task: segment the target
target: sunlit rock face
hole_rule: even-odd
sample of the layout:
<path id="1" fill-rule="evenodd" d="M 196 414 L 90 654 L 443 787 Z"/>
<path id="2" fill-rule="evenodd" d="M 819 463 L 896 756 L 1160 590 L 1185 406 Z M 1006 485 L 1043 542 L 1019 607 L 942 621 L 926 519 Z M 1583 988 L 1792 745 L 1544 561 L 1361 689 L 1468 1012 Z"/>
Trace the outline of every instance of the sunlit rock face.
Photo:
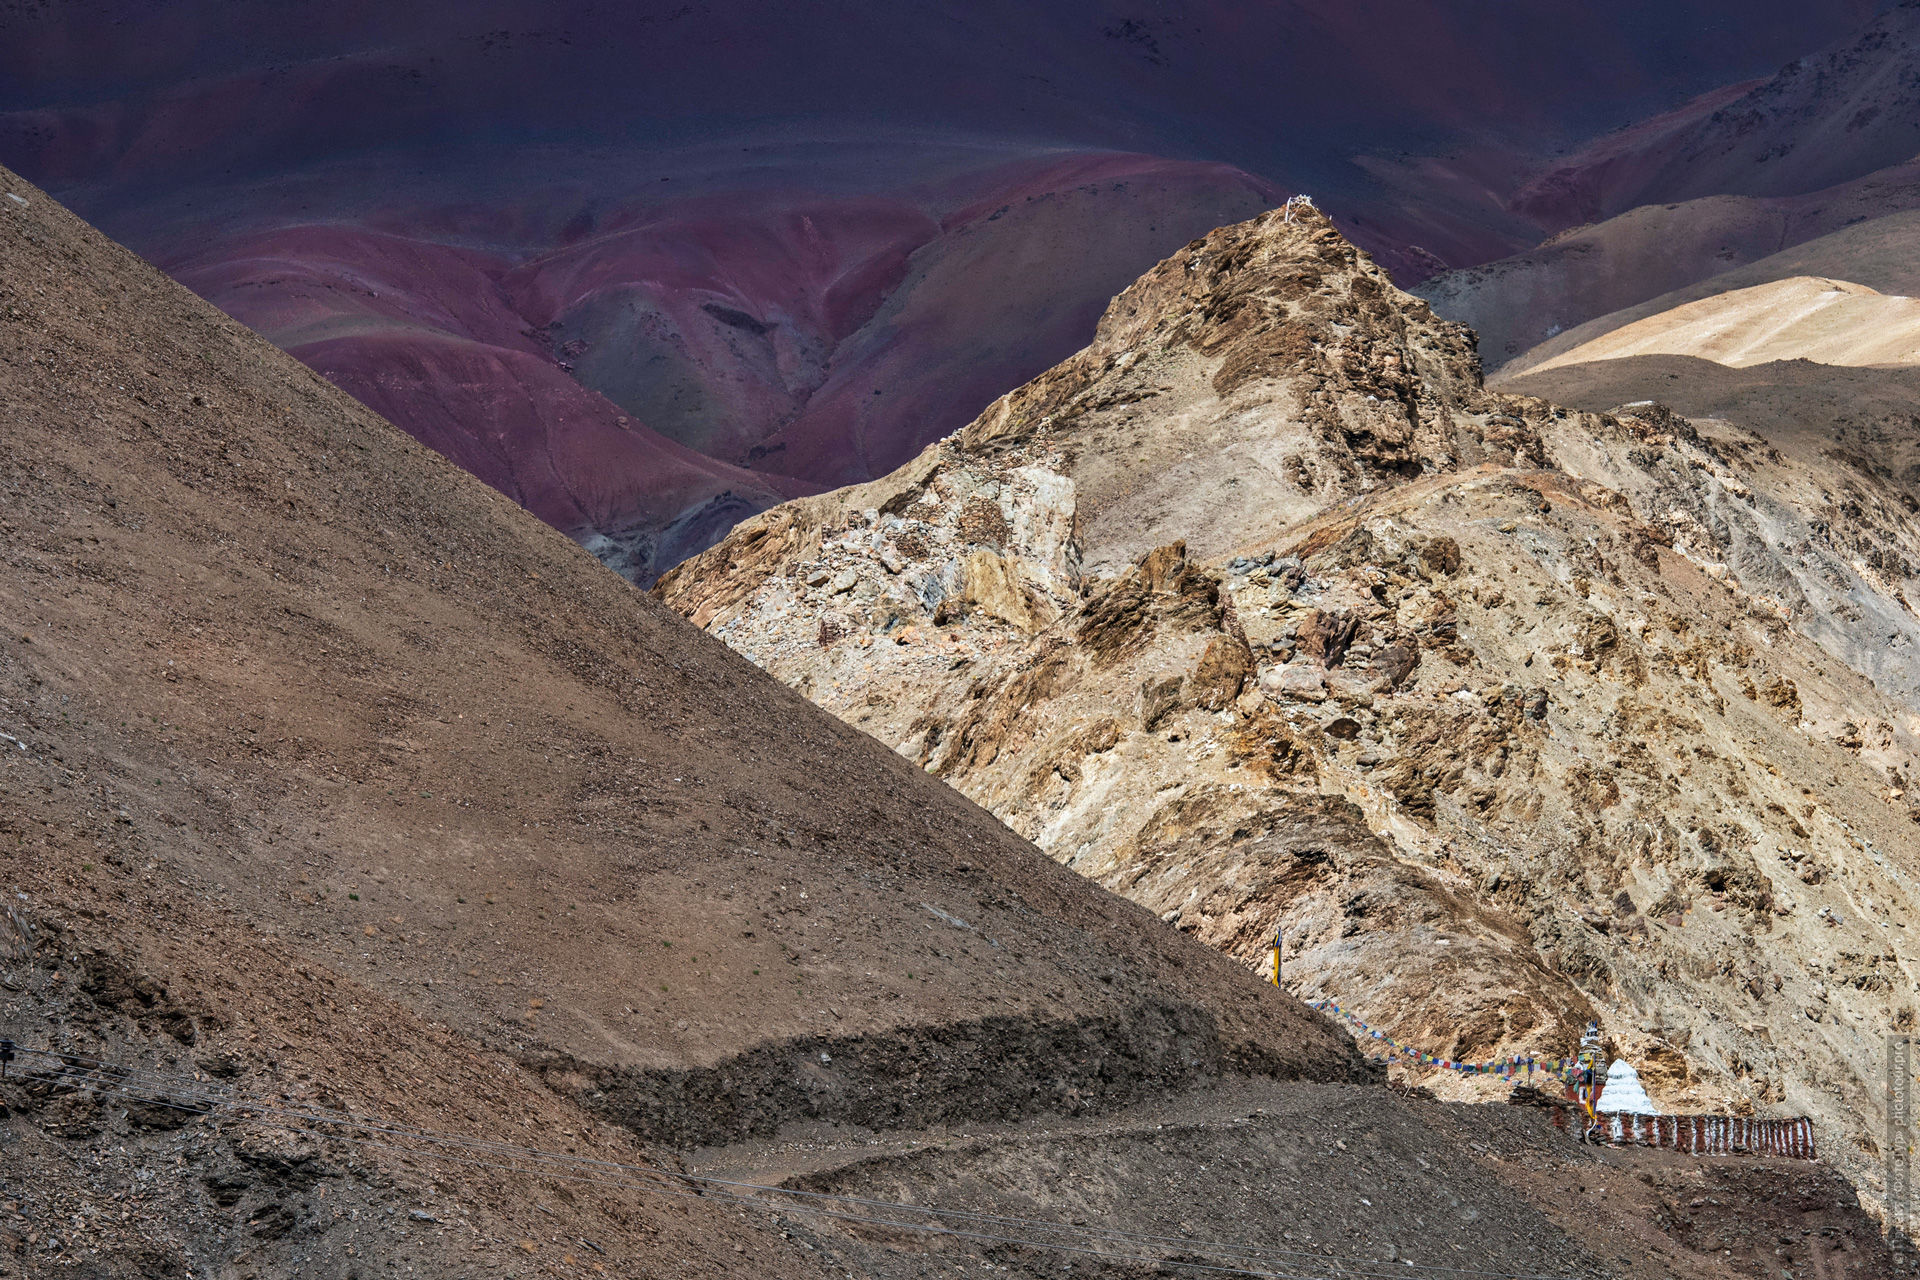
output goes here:
<path id="1" fill-rule="evenodd" d="M 1594 1018 L 1661 1109 L 1813 1114 L 1843 1138 L 1821 1150 L 1857 1173 L 1871 1168 L 1875 1047 L 1885 1026 L 1910 1024 L 1920 898 L 1919 717 L 1912 667 L 1920 528 L 1906 483 L 1838 453 L 1786 452 L 1729 422 L 1691 422 L 1650 401 L 1593 414 L 1483 387 L 1470 334 L 1404 293 L 1316 213 L 1298 208 L 1221 230 L 1177 252 L 1113 301 L 1091 344 L 883 479 L 770 509 L 661 580 L 659 596 L 769 671 L 968 794 L 1058 859 L 1268 973 L 1275 927 L 1284 927 L 1286 981 L 1444 1059 L 1565 1055 Z M 1481 1081 L 1442 1075 L 1425 1082 L 1474 1097 Z"/>

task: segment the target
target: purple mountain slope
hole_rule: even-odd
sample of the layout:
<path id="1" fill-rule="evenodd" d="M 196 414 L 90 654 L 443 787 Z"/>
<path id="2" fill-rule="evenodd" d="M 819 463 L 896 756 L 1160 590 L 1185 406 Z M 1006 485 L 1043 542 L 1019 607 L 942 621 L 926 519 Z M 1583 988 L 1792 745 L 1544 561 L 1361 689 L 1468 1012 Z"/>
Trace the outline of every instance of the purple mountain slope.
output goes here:
<path id="1" fill-rule="evenodd" d="M 1872 17 L 1872 0 L 1809 7 L 1780 0 L 1414 4 L 1411 0 L 1147 6 L 1130 3 L 731 3 L 238 4 L 235 0 L 140 6 L 122 2 L 0 8 L 0 156 L 211 299 L 642 581 L 781 496 L 878 475 L 1083 343 L 1109 296 L 1185 241 L 1307 189 L 1405 280 L 1515 252 L 1540 238 L 1539 214 L 1505 199 L 1540 173 L 1554 150 L 1729 81 L 1758 75 Z"/>

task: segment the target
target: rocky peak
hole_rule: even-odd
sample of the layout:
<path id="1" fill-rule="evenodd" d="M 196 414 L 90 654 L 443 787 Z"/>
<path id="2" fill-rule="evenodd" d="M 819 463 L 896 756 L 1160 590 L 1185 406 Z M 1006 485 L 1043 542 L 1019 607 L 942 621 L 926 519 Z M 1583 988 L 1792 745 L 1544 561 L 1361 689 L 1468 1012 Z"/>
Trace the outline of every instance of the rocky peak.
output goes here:
<path id="1" fill-rule="evenodd" d="M 1597 415 L 1483 389 L 1470 336 L 1395 289 L 1315 214 L 1225 227 L 1174 255 L 1113 302 L 1094 344 L 884 480 L 773 509 L 661 581 L 663 599 L 818 702 L 951 783 L 1057 858 L 1255 968 L 1269 964 L 1274 926 L 1286 928 L 1288 982 L 1448 1059 L 1564 1053 L 1595 1016 L 1665 1107 L 1812 1111 L 1863 1144 L 1874 1029 L 1910 1019 L 1920 913 L 1920 810 L 1908 799 L 1920 749 L 1897 689 L 1874 686 L 1861 637 L 1823 649 L 1839 626 L 1808 602 L 1861 598 L 1857 628 L 1906 608 L 1881 566 L 1911 559 L 1915 529 L 1891 499 L 1867 494 L 1808 529 L 1809 495 L 1853 493 L 1859 485 L 1787 459 L 1722 424 L 1693 423 L 1649 404 Z M 1845 1168 L 1869 1167 L 1866 1145 L 1822 1144 Z M 1415 1073 L 1421 1083 L 1473 1097 L 1476 1082 Z"/>
<path id="2" fill-rule="evenodd" d="M 1219 554 L 1274 517 L 1290 518 L 1394 480 L 1490 461 L 1509 465 L 1540 461 L 1538 435 L 1522 421 L 1497 414 L 1480 383 L 1472 334 L 1393 286 L 1383 271 L 1311 207 L 1298 207 L 1218 230 L 1184 247 L 1114 299 L 1087 349 L 995 403 L 972 424 L 936 447 L 950 460 L 1051 461 L 1075 482 L 1090 563 L 1111 566 L 1180 537 L 1203 555 Z"/>
<path id="3" fill-rule="evenodd" d="M 1315 208 L 1298 206 L 1215 231 L 1179 250 L 1114 299 L 1088 348 L 993 403 L 977 420 L 880 481 L 788 504 L 743 522 L 723 544 L 668 573 L 659 590 L 703 622 L 735 598 L 740 584 L 812 538 L 862 530 L 875 555 L 918 561 L 923 543 L 964 549 L 938 583 L 920 583 L 921 600 L 984 606 L 1031 629 L 1051 620 L 1080 592 L 1082 572 L 1114 573 L 1157 546 L 1182 540 L 1202 559 L 1224 554 L 1270 530 L 1389 483 L 1472 465 L 1538 465 L 1542 456 L 1538 429 L 1483 390 L 1471 331 L 1437 318 L 1425 303 L 1399 290 Z M 1026 567 L 1017 575 L 1000 563 L 1011 553 Z"/>

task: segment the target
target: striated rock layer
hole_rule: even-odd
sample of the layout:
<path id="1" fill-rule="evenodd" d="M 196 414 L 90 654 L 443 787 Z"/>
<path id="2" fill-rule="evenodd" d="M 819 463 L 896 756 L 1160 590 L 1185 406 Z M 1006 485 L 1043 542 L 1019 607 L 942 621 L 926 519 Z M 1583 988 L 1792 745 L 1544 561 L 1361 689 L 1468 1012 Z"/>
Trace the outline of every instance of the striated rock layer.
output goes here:
<path id="1" fill-rule="evenodd" d="M 1666 1109 L 1814 1114 L 1842 1167 L 1868 1173 L 1879 1035 L 1911 1023 L 1920 827 L 1909 797 L 1916 747 L 1911 568 L 1920 552 L 1911 499 L 1886 479 L 1645 403 L 1605 415 L 1484 389 L 1471 334 L 1401 292 L 1317 214 L 1295 210 L 1216 231 L 1172 256 L 1113 301 L 1092 344 L 885 479 L 766 511 L 660 581 L 657 595 L 767 669 L 965 792 L 1061 860 L 1252 966 L 1269 966 L 1275 926 L 1285 926 L 1285 983 L 1305 996 L 1336 996 L 1375 1025 L 1451 1059 L 1565 1053 L 1593 1017 Z"/>

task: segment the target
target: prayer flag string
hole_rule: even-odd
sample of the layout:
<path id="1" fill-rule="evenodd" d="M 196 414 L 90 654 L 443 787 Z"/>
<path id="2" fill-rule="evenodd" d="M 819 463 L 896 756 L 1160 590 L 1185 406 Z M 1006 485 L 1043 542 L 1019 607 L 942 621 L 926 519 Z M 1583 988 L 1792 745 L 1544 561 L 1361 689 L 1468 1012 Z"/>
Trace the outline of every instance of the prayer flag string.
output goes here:
<path id="1" fill-rule="evenodd" d="M 1582 1070 L 1581 1064 L 1573 1060 L 1520 1055 L 1488 1062 L 1460 1062 L 1434 1055 L 1405 1044 L 1376 1029 L 1332 1000 L 1309 1001 L 1312 1007 L 1337 1014 L 1371 1038 L 1387 1046 L 1390 1058 L 1397 1057 L 1409 1062 L 1467 1074 L 1497 1075 L 1510 1079 L 1524 1071 L 1530 1077 L 1537 1071 L 1565 1079 Z"/>

